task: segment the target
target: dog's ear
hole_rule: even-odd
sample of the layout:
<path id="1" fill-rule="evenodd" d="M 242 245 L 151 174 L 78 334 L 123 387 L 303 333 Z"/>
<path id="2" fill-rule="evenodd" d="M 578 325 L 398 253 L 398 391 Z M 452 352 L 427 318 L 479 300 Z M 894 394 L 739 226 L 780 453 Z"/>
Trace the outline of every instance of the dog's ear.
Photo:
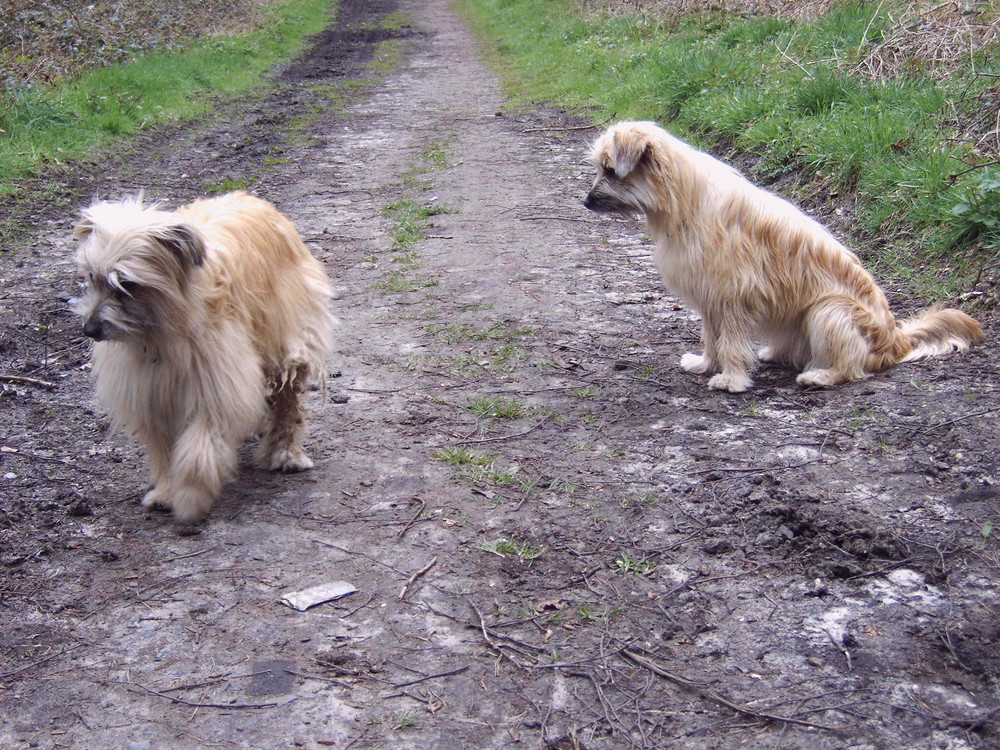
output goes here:
<path id="1" fill-rule="evenodd" d="M 95 226 L 90 216 L 84 215 L 76 225 L 73 232 L 73 239 L 78 240 L 83 240 L 93 233 Z"/>
<path id="2" fill-rule="evenodd" d="M 205 249 L 204 240 L 199 232 L 188 224 L 178 223 L 159 228 L 155 233 L 155 239 L 176 256 L 186 266 L 200 266 L 204 263 Z"/>
<path id="3" fill-rule="evenodd" d="M 619 130 L 614 133 L 613 144 L 614 171 L 618 178 L 623 178 L 629 175 L 638 165 L 646 153 L 649 145 L 648 139 L 641 133 L 634 130 Z"/>

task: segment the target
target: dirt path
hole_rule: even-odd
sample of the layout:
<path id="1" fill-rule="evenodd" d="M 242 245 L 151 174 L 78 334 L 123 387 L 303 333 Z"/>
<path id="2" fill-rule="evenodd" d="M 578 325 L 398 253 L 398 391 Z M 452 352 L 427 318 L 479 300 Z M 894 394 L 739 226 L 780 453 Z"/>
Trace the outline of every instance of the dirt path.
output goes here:
<path id="1" fill-rule="evenodd" d="M 999 669 L 996 542 L 998 369 L 993 336 L 967 356 L 900 367 L 875 379 L 830 391 L 803 392 L 788 371 L 762 369 L 756 389 L 743 397 L 714 393 L 675 364 L 697 342 L 697 322 L 661 292 L 638 223 L 589 215 L 579 205 L 591 177 L 583 159 L 592 133 L 558 112 L 512 112 L 446 0 L 344 1 L 337 25 L 282 74 L 276 91 L 209 124 L 146 136 L 135 153 L 79 176 L 76 205 L 36 207 L 35 232 L 22 250 L 4 257 L 0 373 L 32 376 L 54 386 L 5 381 L 0 399 L 0 747 L 143 748 L 253 747 L 500 748 L 996 748 Z M 143 456 L 92 410 L 86 344 L 64 302 L 75 292 L 69 238 L 72 216 L 91 194 L 114 195 L 140 186 L 175 205 L 219 181 L 249 176 L 252 190 L 288 212 L 335 279 L 341 325 L 329 400 L 313 399 L 309 445 L 318 467 L 304 476 L 273 476 L 245 466 L 198 534 L 182 536 L 164 515 L 142 513 Z M 277 603 L 282 593 L 342 579 L 359 591 L 302 613 Z M 403 217 L 427 217 L 425 237 L 406 249 L 393 242 Z"/>

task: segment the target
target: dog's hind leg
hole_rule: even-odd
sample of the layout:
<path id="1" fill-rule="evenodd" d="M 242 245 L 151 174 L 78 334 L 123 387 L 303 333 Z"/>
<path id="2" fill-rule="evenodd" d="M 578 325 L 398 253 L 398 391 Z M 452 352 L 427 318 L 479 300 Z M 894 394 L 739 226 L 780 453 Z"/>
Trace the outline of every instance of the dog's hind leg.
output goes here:
<path id="1" fill-rule="evenodd" d="M 278 380 L 268 398 L 268 414 L 256 455 L 256 463 L 262 468 L 273 471 L 296 472 L 312 468 L 314 464 L 305 452 L 301 444 L 305 430 L 305 412 L 300 402 L 300 396 L 308 380 L 309 366 L 300 364 L 291 370 L 291 376 Z"/>
<path id="2" fill-rule="evenodd" d="M 175 518 L 182 522 L 197 521 L 206 515 L 221 491 L 223 483 L 235 472 L 239 440 L 243 436 L 228 436 L 207 420 L 198 420 L 185 429 L 177 441 L 171 457 L 170 476 L 170 500 Z"/>
<path id="3" fill-rule="evenodd" d="M 805 327 L 810 349 L 810 359 L 804 371 L 796 379 L 799 384 L 807 386 L 830 386 L 870 376 L 865 367 L 870 347 L 855 321 L 857 303 L 850 299 L 834 297 L 822 300 L 811 308 L 806 316 Z"/>

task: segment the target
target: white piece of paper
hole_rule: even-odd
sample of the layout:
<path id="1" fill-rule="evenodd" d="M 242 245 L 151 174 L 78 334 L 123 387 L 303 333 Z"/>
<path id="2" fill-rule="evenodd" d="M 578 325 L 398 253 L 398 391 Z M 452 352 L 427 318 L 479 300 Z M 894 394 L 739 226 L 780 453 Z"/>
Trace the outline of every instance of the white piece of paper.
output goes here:
<path id="1" fill-rule="evenodd" d="M 356 587 L 346 581 L 336 581 L 315 586 L 298 591 L 289 592 L 281 596 L 279 602 L 299 611 L 304 611 L 316 605 L 341 598 L 357 591 Z"/>

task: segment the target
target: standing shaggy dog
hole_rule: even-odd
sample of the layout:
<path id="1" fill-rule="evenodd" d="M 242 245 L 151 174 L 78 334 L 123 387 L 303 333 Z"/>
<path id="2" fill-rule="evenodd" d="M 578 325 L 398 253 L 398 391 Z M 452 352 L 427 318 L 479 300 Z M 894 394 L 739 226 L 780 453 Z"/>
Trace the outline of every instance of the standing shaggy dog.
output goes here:
<path id="1" fill-rule="evenodd" d="M 680 365 L 689 372 L 712 374 L 708 387 L 738 393 L 750 388 L 754 339 L 766 344 L 756 355 L 763 361 L 785 363 L 803 371 L 796 380 L 805 386 L 828 386 L 866 377 L 900 362 L 965 349 L 981 336 L 981 325 L 960 311 L 933 308 L 897 324 L 882 291 L 855 256 L 818 223 L 781 198 L 752 184 L 734 169 L 684 143 L 650 122 L 622 122 L 608 129 L 594 144 L 591 157 L 599 173 L 584 206 L 598 212 L 644 214 L 656 245 L 655 260 L 667 288 L 692 304 L 701 313 L 703 354 L 684 354 Z"/>
<path id="2" fill-rule="evenodd" d="M 153 484 L 142 505 L 172 510 L 177 521 L 188 522 L 203 518 L 236 468 L 240 444 L 254 432 L 262 431 L 256 462 L 268 470 L 301 471 L 314 465 L 301 446 L 305 421 L 298 397 L 311 382 L 323 384 L 334 319 L 327 310 L 331 286 L 319 262 L 308 251 L 292 223 L 267 202 L 238 192 L 195 202 L 172 212 L 142 206 L 142 195 L 117 202 L 99 202 L 84 210 L 74 235 L 82 241 L 76 258 L 88 289 L 76 308 L 84 319 L 83 332 L 95 341 L 92 359 L 99 397 L 117 425 L 136 435 L 145 446 Z"/>

